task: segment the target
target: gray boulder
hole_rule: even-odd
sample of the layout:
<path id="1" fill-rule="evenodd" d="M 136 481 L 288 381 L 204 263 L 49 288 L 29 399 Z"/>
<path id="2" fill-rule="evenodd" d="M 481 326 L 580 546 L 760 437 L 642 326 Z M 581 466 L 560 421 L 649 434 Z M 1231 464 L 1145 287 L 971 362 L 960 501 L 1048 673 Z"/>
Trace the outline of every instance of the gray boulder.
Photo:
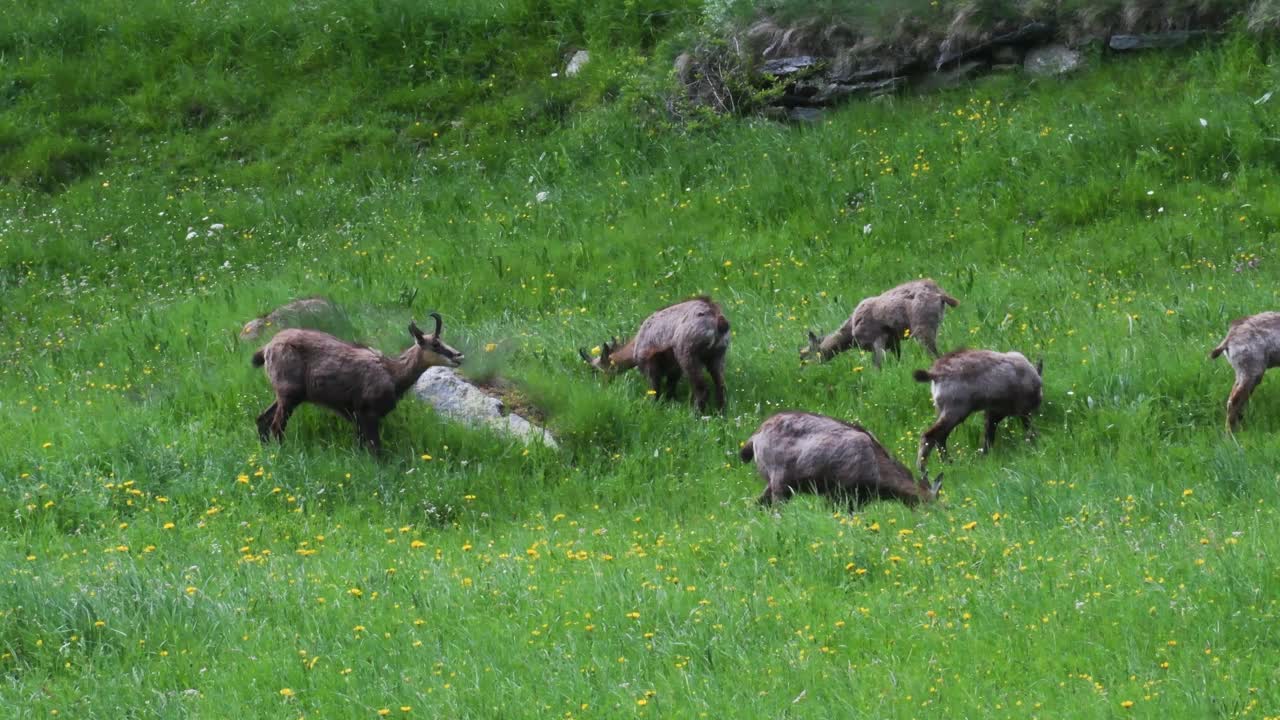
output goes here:
<path id="1" fill-rule="evenodd" d="M 586 50 L 579 50 L 572 55 L 565 69 L 565 75 L 572 77 L 578 75 L 581 70 L 590 60 L 590 53 Z"/>
<path id="2" fill-rule="evenodd" d="M 517 438 L 526 444 L 537 441 L 552 449 L 557 449 L 558 445 L 553 436 L 544 428 L 535 425 L 519 415 L 509 412 L 502 400 L 491 396 L 467 381 L 450 368 L 439 366 L 428 369 L 412 387 L 413 394 L 433 406 L 437 413 L 452 420 L 474 427 L 490 428 L 497 433 Z"/>
<path id="3" fill-rule="evenodd" d="M 1172 31 L 1168 32 L 1144 34 L 1119 34 L 1111 36 L 1108 43 L 1111 50 L 1126 51 L 1156 49 L 1166 49 L 1178 47 L 1185 45 L 1192 41 L 1204 38 L 1209 34 L 1204 31 Z"/>
<path id="4" fill-rule="evenodd" d="M 1027 52 L 1024 61 L 1024 69 L 1030 74 L 1037 76 L 1050 76 L 1066 74 L 1079 69 L 1083 64 L 1083 57 L 1080 52 L 1059 44 L 1052 44 L 1035 48 Z"/>

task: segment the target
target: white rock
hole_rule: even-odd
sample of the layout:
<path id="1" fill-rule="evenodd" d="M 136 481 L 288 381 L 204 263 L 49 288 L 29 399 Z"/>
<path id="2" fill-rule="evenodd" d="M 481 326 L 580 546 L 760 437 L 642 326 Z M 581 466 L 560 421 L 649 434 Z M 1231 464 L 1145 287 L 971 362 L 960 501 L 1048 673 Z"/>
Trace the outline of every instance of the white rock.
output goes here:
<path id="1" fill-rule="evenodd" d="M 553 436 L 544 428 L 538 427 L 519 415 L 505 412 L 505 407 L 501 400 L 492 397 L 459 376 L 453 369 L 439 366 L 428 369 L 419 379 L 412 389 L 413 394 L 432 405 L 440 415 L 473 427 L 488 427 L 499 433 L 515 437 L 526 444 L 536 440 L 555 450 L 558 446 Z"/>
<path id="2" fill-rule="evenodd" d="M 565 75 L 570 77 L 578 75 L 581 70 L 590 60 L 590 55 L 588 51 L 584 50 L 579 50 L 572 55 L 565 70 Z"/>

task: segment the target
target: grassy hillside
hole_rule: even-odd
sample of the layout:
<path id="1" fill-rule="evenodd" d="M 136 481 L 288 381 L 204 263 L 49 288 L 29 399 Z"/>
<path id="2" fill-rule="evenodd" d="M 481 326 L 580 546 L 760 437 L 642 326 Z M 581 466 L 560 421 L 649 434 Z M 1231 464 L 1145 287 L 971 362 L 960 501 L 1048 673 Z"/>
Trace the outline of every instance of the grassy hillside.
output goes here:
<path id="1" fill-rule="evenodd" d="M 404 5 L 384 16 L 332 0 L 309 5 L 48 7 L 19 13 L 4 33 L 0 146 L 7 182 L 0 191 L 0 704 L 6 717 L 405 717 L 938 717 L 1262 717 L 1280 714 L 1277 640 L 1280 397 L 1264 382 L 1235 438 L 1222 431 L 1230 368 L 1205 360 L 1233 317 L 1278 306 L 1280 135 L 1275 107 L 1280 65 L 1270 45 L 1242 35 L 1203 50 L 1105 64 L 1066 82 L 999 76 L 958 92 L 852 106 L 806 129 L 748 120 L 679 128 L 645 112 L 666 41 L 703 14 L 674 3 L 606 12 L 567 3 Z M 861 297 L 928 275 L 961 300 L 940 332 L 940 345 L 1014 349 L 1046 359 L 1046 401 L 1033 447 L 1005 428 L 991 457 L 978 457 L 979 421 L 956 431 L 941 504 L 917 511 L 882 502 L 852 513 L 807 496 L 769 514 L 754 506 L 761 481 L 735 458 L 738 446 L 771 411 L 798 407 L 861 422 L 906 460 L 933 416 L 927 391 L 909 375 L 929 361 L 912 342 L 879 373 L 861 353 L 802 367 L 797 356 L 807 329 L 833 330 Z M 385 423 L 386 458 L 368 458 L 345 423 L 314 407 L 298 412 L 283 446 L 261 446 L 252 422 L 271 394 L 237 334 L 242 322 L 292 298 L 321 292 L 344 306 L 360 340 L 392 352 L 407 344 L 406 323 L 438 308 L 448 337 L 476 362 L 527 382 L 565 446 L 559 454 L 463 429 L 408 400 Z M 733 324 L 728 418 L 696 418 L 686 405 L 651 403 L 638 376 L 605 383 L 582 366 L 575 350 L 630 331 L 653 307 L 704 291 L 721 300 Z M 555 85 L 563 51 L 605 47 L 589 77 Z M 67 173 L 46 172 L 41 146 L 75 149 Z M 453 80 L 418 73 L 417 58 L 440 74 L 451 51 L 469 74 Z M 399 47 L 415 66 L 397 79 L 384 72 Z M 325 24 L 358 30 L 324 40 Z"/>

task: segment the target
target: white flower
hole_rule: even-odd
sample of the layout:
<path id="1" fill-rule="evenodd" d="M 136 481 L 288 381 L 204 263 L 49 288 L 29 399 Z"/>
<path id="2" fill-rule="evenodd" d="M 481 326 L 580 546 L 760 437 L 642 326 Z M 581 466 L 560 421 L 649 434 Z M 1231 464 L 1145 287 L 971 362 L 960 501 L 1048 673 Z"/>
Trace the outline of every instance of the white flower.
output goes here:
<path id="1" fill-rule="evenodd" d="M 189 241 L 197 237 L 198 233 L 196 231 L 192 230 L 187 233 L 187 234 L 185 239 Z"/>
<path id="2" fill-rule="evenodd" d="M 225 225 L 221 223 L 214 223 L 210 226 L 210 230 L 215 231 L 220 231 L 224 229 Z"/>
<path id="3" fill-rule="evenodd" d="M 1202 127 L 1207 127 L 1208 123 L 1207 119 L 1203 118 L 1199 118 L 1199 122 Z"/>
<path id="4" fill-rule="evenodd" d="M 535 198 L 538 203 L 543 203 L 549 200 L 551 194 L 547 191 L 540 191 L 536 194 Z"/>
<path id="5" fill-rule="evenodd" d="M 865 225 L 862 228 L 864 235 L 869 235 L 872 231 L 872 224 L 869 223 Z"/>

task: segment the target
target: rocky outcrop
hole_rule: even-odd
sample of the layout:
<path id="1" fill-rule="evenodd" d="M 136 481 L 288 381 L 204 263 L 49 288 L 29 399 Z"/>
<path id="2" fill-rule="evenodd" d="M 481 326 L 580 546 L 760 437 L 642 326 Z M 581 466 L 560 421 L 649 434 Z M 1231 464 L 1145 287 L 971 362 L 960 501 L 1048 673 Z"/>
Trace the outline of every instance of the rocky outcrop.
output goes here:
<path id="1" fill-rule="evenodd" d="M 1061 35 L 1050 23 L 1033 22 L 975 39 L 948 38 L 929 51 L 918 44 L 913 50 L 872 49 L 850 33 L 814 31 L 811 27 L 791 29 L 763 20 L 747 31 L 747 47 L 737 62 L 747 59 L 750 69 L 734 71 L 722 50 L 718 55 L 683 53 L 676 60 L 674 70 L 684 89 L 683 102 L 723 112 L 763 111 L 766 117 L 808 123 L 820 118 L 822 110 L 856 98 L 870 98 L 907 91 L 929 92 L 960 86 L 990 72 L 1022 71 L 1037 77 L 1063 75 L 1085 67 L 1086 58 L 1079 48 L 1054 40 Z M 1215 33 L 1190 30 L 1159 33 L 1102 36 L 1113 51 L 1174 48 Z M 757 96 L 744 98 L 741 85 L 755 85 Z M 766 107 L 761 108 L 759 98 L 766 98 Z"/>
<path id="2" fill-rule="evenodd" d="M 428 369 L 413 386 L 412 391 L 415 396 L 432 405 L 441 416 L 473 427 L 488 428 L 500 434 L 516 438 L 524 443 L 539 442 L 554 450 L 559 447 L 553 436 L 544 428 L 511 411 L 503 400 L 490 394 L 462 377 L 452 369 L 438 366 Z"/>

